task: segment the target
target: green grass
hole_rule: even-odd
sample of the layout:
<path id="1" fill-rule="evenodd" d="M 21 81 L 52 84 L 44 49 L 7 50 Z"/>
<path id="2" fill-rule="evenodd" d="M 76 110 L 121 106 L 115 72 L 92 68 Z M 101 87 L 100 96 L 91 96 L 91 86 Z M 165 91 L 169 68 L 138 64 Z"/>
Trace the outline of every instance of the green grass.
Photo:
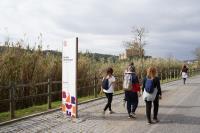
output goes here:
<path id="1" fill-rule="evenodd" d="M 28 108 L 16 110 L 15 113 L 15 118 L 19 118 L 29 115 L 38 113 L 42 112 L 47 111 L 47 104 L 42 104 L 44 105 L 39 105 L 35 106 L 37 105 Z M 10 120 L 9 115 L 11 114 L 8 112 L 4 112 L 0 113 L 0 122 L 2 122 Z M 52 102 L 52 109 L 59 108 L 61 104 L 61 101 L 54 101 L 56 102 Z"/>
<path id="2" fill-rule="evenodd" d="M 28 108 L 16 110 L 15 113 L 15 118 L 18 118 L 33 114 L 41 112 L 47 111 L 47 104 L 43 104 L 45 105 L 41 105 L 33 106 Z M 2 122 L 10 120 L 9 115 L 11 114 L 8 112 L 4 112 L 0 113 L 0 122 Z M 55 101 L 57 102 L 52 102 L 52 108 L 58 108 L 60 104 L 60 101 Z"/>
<path id="3" fill-rule="evenodd" d="M 3 112 L 1 113 L 0 114 L 0 122 L 2 122 L 10 120 L 9 117 L 9 112 Z"/>
<path id="4" fill-rule="evenodd" d="M 169 79 L 161 80 L 161 84 L 162 84 L 174 81 L 182 79 L 179 77 L 177 78 L 172 78 L 171 80 Z"/>
<path id="5" fill-rule="evenodd" d="M 90 100 L 96 98 L 93 96 L 88 96 L 84 97 L 78 97 L 78 103 L 84 102 L 85 101 Z"/>
<path id="6" fill-rule="evenodd" d="M 39 105 L 35 106 L 37 105 L 28 108 L 16 110 L 15 113 L 15 118 L 19 118 L 30 115 L 42 112 L 47 111 L 47 104 L 42 104 L 44 105 Z M 2 122 L 9 121 L 10 119 L 9 117 L 10 113 L 8 112 L 3 112 L 1 113 L 0 114 L 0 122 Z M 79 103 L 90 100 L 96 98 L 93 96 L 87 96 L 85 97 L 79 97 L 78 100 Z M 56 102 L 52 102 L 52 109 L 55 109 L 60 107 L 61 105 L 61 101 L 54 101 Z M 104 94 L 98 94 L 97 96 L 98 98 L 104 96 Z M 118 94 L 122 92 L 122 90 L 118 91 L 115 91 L 115 94 Z"/>

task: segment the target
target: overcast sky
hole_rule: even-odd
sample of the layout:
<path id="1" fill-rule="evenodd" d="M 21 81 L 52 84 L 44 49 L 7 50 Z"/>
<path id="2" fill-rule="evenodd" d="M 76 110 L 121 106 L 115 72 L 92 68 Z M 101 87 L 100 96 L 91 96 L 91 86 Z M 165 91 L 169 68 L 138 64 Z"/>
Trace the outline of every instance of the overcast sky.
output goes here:
<path id="1" fill-rule="evenodd" d="M 125 51 L 122 42 L 130 40 L 133 35 L 131 32 L 131 27 L 145 27 L 148 32 L 146 39 L 147 45 L 145 46 L 146 54 L 155 57 L 166 57 L 173 56 L 179 59 L 192 59 L 195 57 L 193 53 L 194 49 L 200 46 L 200 0 L 0 0 L 0 42 L 4 42 L 8 36 L 12 40 L 16 40 L 23 39 L 33 45 L 38 40 L 37 38 L 42 32 L 43 49 L 52 49 L 61 51 L 62 47 L 62 40 L 79 36 L 79 50 L 83 51 L 88 50 L 92 52 L 111 54 L 117 55 Z"/>

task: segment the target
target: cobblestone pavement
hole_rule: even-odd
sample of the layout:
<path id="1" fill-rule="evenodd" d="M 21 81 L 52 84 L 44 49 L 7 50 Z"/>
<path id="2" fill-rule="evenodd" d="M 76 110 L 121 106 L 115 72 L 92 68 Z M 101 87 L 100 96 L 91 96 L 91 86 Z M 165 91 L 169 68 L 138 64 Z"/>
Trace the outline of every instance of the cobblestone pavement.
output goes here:
<path id="1" fill-rule="evenodd" d="M 79 105 L 79 118 L 75 119 L 71 119 L 64 116 L 61 111 L 58 111 L 51 113 L 35 117 L 20 121 L 0 127 L 0 133 L 15 132 L 24 133 L 32 133 L 36 132 L 43 133 L 72 133 L 118 133 L 165 133 L 199 133 L 200 129 L 200 96 L 199 98 L 200 90 L 200 75 L 189 79 L 186 85 L 183 85 L 181 80 L 169 83 L 162 85 L 163 94 L 163 98 L 160 102 L 159 117 L 160 123 L 149 125 L 146 124 L 145 109 L 144 103 L 140 97 L 139 106 L 136 113 L 138 118 L 134 119 L 129 119 L 126 110 L 122 104 L 123 95 L 118 95 L 113 98 L 112 108 L 116 112 L 113 114 L 109 114 L 107 111 L 104 117 L 102 114 L 102 111 L 106 103 L 106 99 L 102 99 L 85 104 Z"/>

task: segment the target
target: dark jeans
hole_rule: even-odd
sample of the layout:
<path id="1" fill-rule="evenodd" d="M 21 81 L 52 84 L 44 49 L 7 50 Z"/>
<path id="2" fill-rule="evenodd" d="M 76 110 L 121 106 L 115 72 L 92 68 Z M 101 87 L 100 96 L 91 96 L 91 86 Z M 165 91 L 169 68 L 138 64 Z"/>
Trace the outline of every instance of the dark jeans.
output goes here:
<path id="1" fill-rule="evenodd" d="M 104 109 L 104 111 L 106 111 L 108 107 L 110 112 L 111 110 L 112 112 L 111 106 L 113 95 L 113 93 L 105 93 L 106 97 L 107 97 L 108 101 Z"/>
<path id="2" fill-rule="evenodd" d="M 127 102 L 127 110 L 128 114 L 132 113 L 130 112 L 135 113 L 136 110 L 138 106 L 138 97 L 137 92 L 127 91 L 125 91 L 125 98 Z"/>
<path id="3" fill-rule="evenodd" d="M 154 111 L 153 119 L 157 119 L 159 104 L 159 97 L 158 94 L 153 102 L 154 106 L 153 113 Z M 148 122 L 151 122 L 151 115 L 152 101 L 145 101 L 146 103 L 146 114 Z"/>
<path id="4" fill-rule="evenodd" d="M 183 82 L 185 85 L 186 79 L 186 78 L 183 78 Z"/>

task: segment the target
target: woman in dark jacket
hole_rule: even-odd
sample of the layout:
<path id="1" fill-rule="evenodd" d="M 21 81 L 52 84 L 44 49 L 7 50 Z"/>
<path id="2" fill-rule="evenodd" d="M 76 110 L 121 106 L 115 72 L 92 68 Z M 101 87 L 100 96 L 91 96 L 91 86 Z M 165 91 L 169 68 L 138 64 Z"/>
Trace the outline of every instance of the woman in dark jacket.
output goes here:
<path id="1" fill-rule="evenodd" d="M 157 94 L 155 95 L 155 99 L 151 100 L 153 99 L 144 98 L 146 105 L 146 109 L 147 123 L 150 124 L 153 122 L 154 122 L 154 123 L 159 122 L 158 117 L 157 119 L 159 104 L 159 99 L 163 98 L 162 97 L 161 87 L 160 84 L 160 80 L 156 75 L 157 73 L 156 68 L 152 67 L 150 67 L 150 69 L 149 67 L 147 71 L 147 75 L 144 79 L 143 81 L 143 85 L 142 89 L 144 93 L 145 89 L 144 91 L 145 88 L 147 79 L 149 79 L 153 81 L 154 92 L 155 91 L 157 91 Z M 151 115 L 152 101 L 154 105 L 153 114 L 154 114 L 153 117 L 153 121 L 151 119 Z M 151 93 L 150 95 L 152 95 Z M 158 90 L 155 90 L 156 89 Z"/>

